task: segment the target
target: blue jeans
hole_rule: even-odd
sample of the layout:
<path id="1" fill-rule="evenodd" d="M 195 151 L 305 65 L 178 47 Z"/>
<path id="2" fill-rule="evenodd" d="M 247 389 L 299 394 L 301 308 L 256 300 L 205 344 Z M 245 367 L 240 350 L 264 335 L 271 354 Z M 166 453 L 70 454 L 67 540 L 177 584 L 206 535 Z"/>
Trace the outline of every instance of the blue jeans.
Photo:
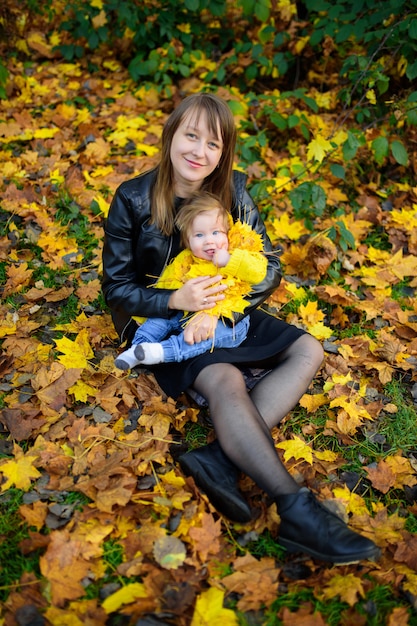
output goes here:
<path id="1" fill-rule="evenodd" d="M 147 342 L 154 343 L 161 343 L 164 351 L 164 362 L 177 362 L 195 357 L 215 348 L 231 348 L 239 346 L 246 338 L 249 326 L 249 316 L 245 317 L 233 326 L 228 326 L 220 320 L 217 324 L 214 337 L 191 345 L 185 342 L 183 330 L 184 317 L 181 312 L 169 319 L 159 318 L 148 318 L 136 331 L 132 344 L 138 344 Z"/>

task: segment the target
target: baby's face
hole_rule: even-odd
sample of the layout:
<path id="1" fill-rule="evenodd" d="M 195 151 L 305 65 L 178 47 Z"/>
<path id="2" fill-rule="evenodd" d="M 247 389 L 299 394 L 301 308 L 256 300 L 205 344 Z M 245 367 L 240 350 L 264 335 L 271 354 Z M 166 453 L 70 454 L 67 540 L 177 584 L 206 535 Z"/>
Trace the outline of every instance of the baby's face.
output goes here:
<path id="1" fill-rule="evenodd" d="M 191 252 L 197 257 L 203 259 L 212 261 L 213 257 L 217 250 L 222 249 L 228 250 L 228 237 L 223 222 L 217 209 L 215 209 L 199 214 L 195 219 L 188 235 L 188 242 Z"/>

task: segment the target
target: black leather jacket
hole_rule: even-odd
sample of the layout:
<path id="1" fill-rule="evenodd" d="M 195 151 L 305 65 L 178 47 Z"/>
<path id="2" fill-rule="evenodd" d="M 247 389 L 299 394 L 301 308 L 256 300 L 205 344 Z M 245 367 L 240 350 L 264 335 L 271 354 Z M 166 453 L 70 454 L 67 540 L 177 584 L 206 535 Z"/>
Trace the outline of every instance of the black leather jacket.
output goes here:
<path id="1" fill-rule="evenodd" d="M 159 317 L 167 318 L 176 312 L 168 309 L 168 301 L 172 291 L 151 287 L 166 265 L 180 250 L 179 234 L 175 232 L 172 236 L 163 236 L 156 225 L 150 223 L 151 211 L 151 191 L 155 178 L 156 171 L 152 170 L 119 185 L 114 195 L 106 222 L 103 253 L 103 280 L 102 287 L 106 302 L 110 308 L 114 325 L 122 341 L 132 339 L 136 323 L 132 323 L 131 316 Z M 257 208 L 246 189 L 246 175 L 240 172 L 234 171 L 235 198 L 231 212 L 234 220 L 238 219 L 249 224 L 263 236 L 265 252 L 269 252 L 273 250 Z M 252 294 L 248 297 L 249 305 L 245 314 L 259 305 L 273 292 L 280 282 L 282 276 L 278 253 L 268 255 L 268 268 L 266 278 L 254 288 Z M 239 315 L 236 320 L 243 316 Z"/>

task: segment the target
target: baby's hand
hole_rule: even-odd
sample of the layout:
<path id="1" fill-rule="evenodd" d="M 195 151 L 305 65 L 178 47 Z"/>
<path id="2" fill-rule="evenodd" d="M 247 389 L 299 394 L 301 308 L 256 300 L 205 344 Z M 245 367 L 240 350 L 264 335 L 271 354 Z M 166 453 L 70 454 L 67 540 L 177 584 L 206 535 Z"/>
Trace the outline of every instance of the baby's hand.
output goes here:
<path id="1" fill-rule="evenodd" d="M 229 261 L 230 259 L 230 255 L 228 251 L 224 249 L 218 249 L 213 256 L 213 263 L 218 267 L 225 267 Z"/>

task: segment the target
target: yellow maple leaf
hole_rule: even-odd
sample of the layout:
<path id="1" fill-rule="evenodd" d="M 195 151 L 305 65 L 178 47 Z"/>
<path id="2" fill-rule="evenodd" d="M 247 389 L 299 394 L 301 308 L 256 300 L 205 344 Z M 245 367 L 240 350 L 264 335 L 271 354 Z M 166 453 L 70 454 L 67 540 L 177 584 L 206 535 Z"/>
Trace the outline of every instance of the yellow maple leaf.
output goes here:
<path id="1" fill-rule="evenodd" d="M 86 402 L 89 396 L 95 397 L 98 393 L 98 389 L 89 385 L 81 380 L 79 380 L 68 389 L 68 392 L 74 395 L 74 400 L 82 402 Z"/>
<path id="2" fill-rule="evenodd" d="M 197 599 L 193 616 L 191 626 L 238 626 L 239 622 L 234 612 L 229 609 L 223 608 L 224 592 L 214 587 L 212 587 L 200 594 Z"/>
<path id="3" fill-rule="evenodd" d="M 329 153 L 332 149 L 332 143 L 319 135 L 308 144 L 307 153 L 307 158 L 310 160 L 314 160 L 320 163 L 322 162 L 328 152 Z"/>
<path id="4" fill-rule="evenodd" d="M 363 407 L 357 405 L 353 398 L 347 398 L 347 396 L 342 396 L 332 399 L 330 403 L 330 408 L 337 406 L 343 408 L 350 417 L 359 421 L 359 424 L 363 419 L 367 419 L 371 420 L 372 418 L 368 411 Z"/>
<path id="5" fill-rule="evenodd" d="M 30 488 L 32 479 L 36 479 L 41 476 L 40 472 L 35 468 L 33 464 L 37 459 L 37 455 L 24 455 L 23 451 L 16 445 L 14 450 L 15 458 L 3 461 L 0 465 L 0 471 L 7 479 L 1 486 L 1 490 L 5 491 L 13 485 L 17 488 L 26 491 Z"/>
<path id="6" fill-rule="evenodd" d="M 64 266 L 64 256 L 77 253 L 78 249 L 78 246 L 75 239 L 69 237 L 57 227 L 48 224 L 48 232 L 45 231 L 40 234 L 37 244 L 42 250 L 42 257 L 50 263 L 52 269 L 57 269 Z"/>
<path id="7" fill-rule="evenodd" d="M 332 450 L 326 450 L 322 451 L 314 451 L 314 455 L 317 459 L 322 461 L 331 462 L 335 461 L 338 457 L 338 454 L 335 452 L 330 451 Z"/>
<path id="8" fill-rule="evenodd" d="M 348 344 L 339 344 L 338 349 L 339 352 L 344 359 L 352 358 L 356 357 L 352 347 Z"/>
<path id="9" fill-rule="evenodd" d="M 117 610 L 122 606 L 126 604 L 130 604 L 139 598 L 147 598 L 147 593 L 145 587 L 142 583 L 132 583 L 123 587 L 105 599 L 102 604 L 102 608 L 109 614 Z"/>
<path id="10" fill-rule="evenodd" d="M 319 322 L 322 322 L 325 316 L 323 312 L 319 309 L 316 301 L 308 301 L 306 305 L 301 304 L 299 308 L 299 313 L 303 322 L 309 327 Z"/>
<path id="11" fill-rule="evenodd" d="M 355 605 L 359 597 L 365 598 L 364 590 L 361 578 L 352 574 L 338 575 L 334 576 L 324 588 L 323 593 L 324 598 L 329 599 L 339 596 L 342 601 L 346 602 L 351 606 Z"/>
<path id="12" fill-rule="evenodd" d="M 8 335 L 14 335 L 17 329 L 16 324 L 17 319 L 14 314 L 8 312 L 5 317 L 5 318 L 0 320 L 0 338 L 4 337 Z"/>
<path id="13" fill-rule="evenodd" d="M 34 138 L 37 139 L 44 139 L 53 138 L 55 134 L 59 132 L 59 128 L 41 128 L 34 131 Z"/>
<path id="14" fill-rule="evenodd" d="M 62 363 L 67 369 L 74 368 L 84 368 L 88 367 L 88 359 L 94 358 L 94 353 L 89 342 L 88 332 L 86 329 L 82 329 L 79 333 L 74 341 L 73 341 L 66 337 L 55 340 L 57 349 L 64 354 L 58 357 L 58 361 Z"/>
<path id="15" fill-rule="evenodd" d="M 417 574 L 414 573 L 410 568 L 406 568 L 406 566 L 403 566 L 407 578 L 406 582 L 403 582 L 402 585 L 403 589 L 413 594 L 413 595 L 417 595 Z"/>
<path id="16" fill-rule="evenodd" d="M 168 484 L 172 486 L 180 488 L 181 487 L 185 485 L 185 481 L 182 477 L 177 475 L 173 469 L 165 474 L 160 475 L 161 482 Z"/>
<path id="17" fill-rule="evenodd" d="M 284 460 L 288 461 L 292 456 L 295 460 L 302 459 L 306 461 L 311 465 L 313 461 L 313 453 L 311 447 L 305 442 L 300 438 L 295 435 L 293 439 L 276 444 L 276 447 L 284 450 Z"/>
<path id="18" fill-rule="evenodd" d="M 58 184 L 62 184 L 65 182 L 65 178 L 66 177 L 61 174 L 60 173 L 59 168 L 54 169 L 50 174 L 50 179 L 52 183 Z"/>
<path id="19" fill-rule="evenodd" d="M 147 143 L 138 142 L 136 148 L 141 151 L 143 152 L 148 156 L 154 156 L 159 153 L 159 149 L 158 147 L 146 144 Z"/>
<path id="20" fill-rule="evenodd" d="M 271 237 L 272 240 L 281 239 L 285 237 L 291 240 L 296 241 L 303 235 L 309 232 L 308 231 L 301 220 L 290 220 L 288 213 L 284 213 L 278 217 L 274 217 L 272 221 L 268 221 L 268 233 Z"/>
<path id="21" fill-rule="evenodd" d="M 308 328 L 310 334 L 314 336 L 316 339 L 321 340 L 327 339 L 332 336 L 333 332 L 332 329 L 327 326 L 322 322 L 317 322 Z"/>
<path id="22" fill-rule="evenodd" d="M 328 398 L 326 394 L 304 394 L 300 400 L 299 403 L 302 407 L 307 409 L 307 411 L 311 413 L 316 411 L 320 407 L 328 403 Z"/>
<path id="23" fill-rule="evenodd" d="M 369 513 L 365 502 L 363 498 L 357 494 L 350 491 L 346 485 L 343 487 L 338 487 L 333 490 L 334 497 L 342 501 L 346 508 L 346 513 L 351 513 L 357 515 L 369 515 Z"/>
<path id="24" fill-rule="evenodd" d="M 75 613 L 76 603 L 71 603 L 71 609 L 61 609 L 57 607 L 48 607 L 44 614 L 43 614 L 51 625 L 65 624 L 65 626 L 82 626 L 86 623 L 80 620 Z"/>
<path id="25" fill-rule="evenodd" d="M 417 275 L 417 258 L 414 254 L 410 255 L 403 256 L 403 252 L 401 247 L 391 258 L 387 265 L 389 266 L 392 272 L 399 280 L 403 280 L 405 277 Z"/>

